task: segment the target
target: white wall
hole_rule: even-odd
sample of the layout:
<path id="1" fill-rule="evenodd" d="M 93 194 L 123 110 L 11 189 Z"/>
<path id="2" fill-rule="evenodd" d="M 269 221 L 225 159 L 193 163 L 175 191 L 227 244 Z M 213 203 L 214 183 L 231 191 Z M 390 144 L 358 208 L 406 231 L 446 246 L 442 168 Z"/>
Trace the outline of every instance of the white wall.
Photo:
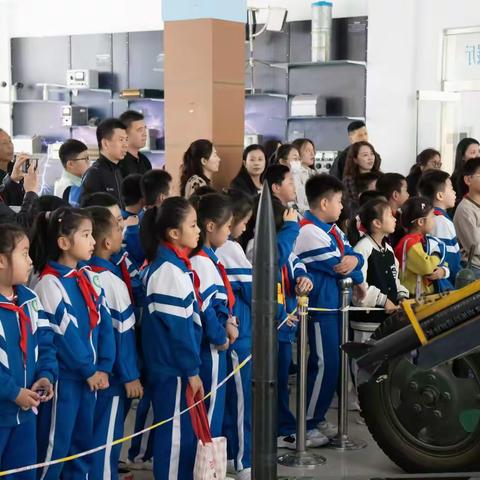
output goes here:
<path id="1" fill-rule="evenodd" d="M 334 17 L 369 15 L 367 102 L 367 119 L 372 141 L 382 155 L 384 171 L 391 169 L 406 171 L 415 158 L 416 128 L 415 90 L 439 90 L 441 86 L 442 31 L 446 28 L 480 25 L 480 10 L 478 0 L 403 0 L 397 3 L 390 0 L 334 0 Z M 9 76 L 9 37 L 152 30 L 164 28 L 161 16 L 161 0 L 135 0 L 134 9 L 130 0 L 0 0 L 0 81 Z M 280 6 L 289 9 L 288 21 L 309 19 L 311 0 L 248 0 L 248 5 L 265 6 Z M 7 125 L 9 121 L 8 107 L 0 104 L 0 125 Z M 472 112 L 464 117 L 475 118 L 477 106 L 471 104 Z M 0 88 L 0 101 L 4 100 L 8 90 Z"/>
<path id="2" fill-rule="evenodd" d="M 369 27 L 368 51 L 367 100 L 367 119 L 371 139 L 382 155 L 384 171 L 393 170 L 407 172 L 409 166 L 414 162 L 416 145 L 416 107 L 415 96 L 416 90 L 441 90 L 442 42 L 444 29 L 480 25 L 480 10 L 478 0 L 404 0 L 400 3 L 382 0 L 369 0 L 368 5 Z M 462 117 L 471 118 L 473 112 L 478 111 L 478 104 L 469 104 L 464 103 Z M 421 144 L 421 148 L 429 146 Z"/>

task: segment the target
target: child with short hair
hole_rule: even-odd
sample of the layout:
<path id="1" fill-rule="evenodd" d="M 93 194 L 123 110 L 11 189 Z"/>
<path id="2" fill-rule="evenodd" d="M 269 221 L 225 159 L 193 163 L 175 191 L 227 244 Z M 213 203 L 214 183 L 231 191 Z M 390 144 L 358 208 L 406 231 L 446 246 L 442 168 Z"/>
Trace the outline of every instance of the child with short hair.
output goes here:
<path id="1" fill-rule="evenodd" d="M 359 298 L 363 298 L 364 292 L 361 286 L 363 279 L 361 269 L 364 263 L 363 256 L 353 250 L 342 231 L 334 224 L 339 219 L 342 207 L 343 183 L 334 177 L 322 174 L 313 177 L 306 182 L 306 193 L 310 207 L 301 223 L 301 229 L 295 245 L 294 252 L 305 265 L 313 280 L 314 287 L 310 295 L 310 306 L 331 309 L 341 309 L 338 280 L 348 277 L 353 278 L 354 292 Z M 308 363 L 307 394 L 307 429 L 325 437 L 331 437 L 337 434 L 336 428 L 325 420 L 325 415 L 331 403 L 337 386 L 339 374 L 340 322 L 340 312 L 312 312 L 308 326 L 308 333 L 310 352 Z"/>
<path id="2" fill-rule="evenodd" d="M 444 243 L 431 235 L 434 225 L 434 209 L 429 200 L 423 197 L 412 197 L 404 204 L 401 217 L 404 228 L 408 232 L 397 245 L 394 250 L 400 265 L 400 279 L 403 285 L 408 289 L 411 296 L 418 298 L 422 295 L 448 290 L 453 288 L 448 280 L 450 273 L 446 261 L 446 247 Z"/>
<path id="3" fill-rule="evenodd" d="M 356 305 L 364 307 L 382 307 L 386 311 L 363 311 L 353 312 L 352 319 L 356 321 L 379 323 L 383 322 L 388 314 L 393 313 L 398 307 L 399 302 L 409 296 L 409 291 L 399 282 L 399 273 L 398 262 L 395 257 L 393 249 L 386 240 L 388 236 L 394 232 L 396 220 L 391 211 L 390 205 L 383 196 L 366 202 L 360 209 L 359 218 L 364 234 L 353 249 L 364 257 L 362 272 L 367 290 L 364 300 L 354 299 Z"/>
<path id="4" fill-rule="evenodd" d="M 275 164 L 268 167 L 264 175 L 264 181 L 267 181 L 271 192 L 274 197 L 280 201 L 282 205 L 287 206 L 296 201 L 296 196 L 294 178 L 288 166 L 280 164 Z"/>
<path id="5" fill-rule="evenodd" d="M 154 206 L 160 206 L 163 201 L 170 196 L 172 177 L 167 171 L 158 169 L 153 169 L 143 175 L 140 184 L 141 191 L 144 201 L 145 208 L 150 208 Z"/>
<path id="6" fill-rule="evenodd" d="M 143 388 L 139 379 L 140 375 L 137 363 L 135 328 L 135 314 L 128 286 L 117 274 L 117 266 L 111 262 L 111 256 L 122 249 L 122 229 L 110 211 L 104 207 L 88 207 L 88 211 L 93 218 L 93 236 L 95 240 L 94 254 L 87 263 L 94 272 L 98 273 L 112 317 L 116 346 L 116 355 L 109 388 L 98 393 L 95 411 L 94 446 L 101 446 L 123 437 L 125 416 L 131 399 L 143 397 Z M 92 456 L 92 466 L 88 478 L 100 480 L 104 478 L 117 479 L 121 445 L 116 445 L 111 448 L 98 452 Z"/>
<path id="7" fill-rule="evenodd" d="M 451 181 L 450 175 L 446 172 L 439 170 L 428 170 L 421 176 L 417 187 L 420 194 L 429 200 L 432 204 L 434 208 L 434 227 L 432 231 L 433 235 L 441 240 L 446 246 L 446 255 L 445 260 L 448 265 L 450 271 L 450 275 L 448 279 L 452 285 L 455 285 L 455 279 L 461 267 L 461 256 L 454 223 L 448 214 L 447 211 L 455 206 L 456 202 L 456 194 Z"/>
<path id="8" fill-rule="evenodd" d="M 376 186 L 377 191 L 386 198 L 392 210 L 392 213 L 397 220 L 395 232 L 389 236 L 389 241 L 393 249 L 406 233 L 400 220 L 400 216 L 402 211 L 402 207 L 409 197 L 407 180 L 403 175 L 396 173 L 385 173 L 378 179 Z"/>
<path id="9" fill-rule="evenodd" d="M 59 377 L 56 386 L 54 403 L 43 405 L 39 412 L 38 457 L 40 462 L 54 460 L 92 448 L 96 392 L 109 388 L 109 378 L 115 359 L 115 343 L 111 318 L 98 275 L 85 267 L 80 267 L 80 262 L 88 261 L 93 253 L 95 242 L 92 236 L 92 220 L 88 213 L 80 209 L 62 208 L 49 214 L 41 213 L 35 223 L 31 252 L 35 270 L 42 273 L 35 289 L 43 305 L 48 321 L 54 327 L 59 369 Z M 91 458 L 83 457 L 69 462 L 51 465 L 43 469 L 41 479 L 56 480 L 60 478 L 86 478 L 90 469 Z"/>
<path id="10" fill-rule="evenodd" d="M 129 224 L 125 226 L 124 239 L 125 248 L 129 255 L 130 260 L 138 267 L 142 266 L 145 260 L 145 255 L 141 246 L 139 235 L 139 222 L 143 215 L 144 200 L 140 186 L 142 177 L 140 174 L 131 174 L 123 179 L 121 189 L 122 199 L 125 207 L 122 211 L 122 215 L 124 220 L 130 219 Z"/>
<path id="11" fill-rule="evenodd" d="M 26 286 L 32 267 L 32 262 L 29 256 L 29 241 L 25 232 L 20 226 L 12 224 L 2 224 L 0 228 L 0 379 L 1 386 L 0 397 L 0 472 L 37 463 L 36 446 L 36 413 L 40 403 L 48 402 L 54 397 L 54 387 L 58 374 L 58 367 L 53 339 L 54 334 L 36 294 Z M 37 475 L 35 469 L 20 473 L 16 473 L 15 477 L 22 480 L 34 480 Z"/>
<path id="12" fill-rule="evenodd" d="M 54 195 L 63 199 L 76 206 L 78 206 L 80 195 L 80 188 L 83 176 L 90 166 L 90 159 L 88 153 L 88 147 L 81 141 L 74 139 L 69 139 L 61 145 L 59 152 L 59 156 L 64 170 L 61 177 L 54 183 Z"/>
<path id="13" fill-rule="evenodd" d="M 468 187 L 468 192 L 459 204 L 454 216 L 454 223 L 462 250 L 462 260 L 466 263 L 471 247 L 475 248 L 471 267 L 475 274 L 476 278 L 480 278 L 480 251 L 478 247 L 480 244 L 480 234 L 478 226 L 480 225 L 480 158 L 475 158 L 467 161 L 463 167 L 463 183 Z"/>

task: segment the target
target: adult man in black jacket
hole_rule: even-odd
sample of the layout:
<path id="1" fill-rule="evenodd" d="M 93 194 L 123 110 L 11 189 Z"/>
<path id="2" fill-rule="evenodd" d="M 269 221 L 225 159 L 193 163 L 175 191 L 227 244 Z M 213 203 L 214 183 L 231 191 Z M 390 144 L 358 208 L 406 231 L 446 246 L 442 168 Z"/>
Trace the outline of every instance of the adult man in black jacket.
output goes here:
<path id="1" fill-rule="evenodd" d="M 348 136 L 350 144 L 346 149 L 340 152 L 335 160 L 329 173 L 334 176 L 341 180 L 342 180 L 348 152 L 350 145 L 360 141 L 368 141 L 368 132 L 364 121 L 358 120 L 350 123 L 347 128 Z"/>
<path id="2" fill-rule="evenodd" d="M 127 110 L 119 117 L 120 121 L 124 124 L 127 130 L 128 140 L 128 151 L 125 157 L 120 164 L 120 169 L 123 177 L 133 174 L 143 174 L 152 169 L 149 159 L 139 150 L 146 145 L 148 130 L 147 130 L 143 114 L 133 110 Z"/>
<path id="3" fill-rule="evenodd" d="M 114 118 L 110 118 L 103 121 L 98 125 L 96 135 L 100 153 L 99 159 L 87 170 L 82 182 L 82 191 L 81 198 L 96 192 L 106 192 L 114 196 L 122 207 L 121 189 L 122 177 L 119 165 L 127 153 L 128 145 L 128 139 L 125 125 L 119 120 Z"/>

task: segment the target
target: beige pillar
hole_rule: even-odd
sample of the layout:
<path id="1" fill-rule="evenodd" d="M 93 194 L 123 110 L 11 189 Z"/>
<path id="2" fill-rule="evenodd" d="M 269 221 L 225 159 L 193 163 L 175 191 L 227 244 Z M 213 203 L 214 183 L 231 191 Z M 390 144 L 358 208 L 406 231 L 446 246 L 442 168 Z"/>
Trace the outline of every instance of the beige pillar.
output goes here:
<path id="1" fill-rule="evenodd" d="M 214 179 L 215 186 L 227 186 L 240 168 L 243 147 L 244 127 L 244 42 L 245 28 L 243 23 L 212 19 L 166 21 L 164 34 L 165 60 L 164 64 L 166 164 L 166 169 L 174 176 L 175 192 L 178 193 L 178 183 L 183 154 L 191 142 L 197 139 L 204 138 L 211 140 L 215 146 L 222 160 L 219 172 Z"/>

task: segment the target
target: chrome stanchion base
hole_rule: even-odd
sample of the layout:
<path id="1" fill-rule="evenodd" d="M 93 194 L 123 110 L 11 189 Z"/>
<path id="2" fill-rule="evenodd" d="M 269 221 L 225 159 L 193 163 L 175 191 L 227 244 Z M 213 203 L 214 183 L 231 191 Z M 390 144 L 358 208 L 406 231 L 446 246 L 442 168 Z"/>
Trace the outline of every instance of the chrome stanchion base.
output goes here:
<path id="1" fill-rule="evenodd" d="M 308 451 L 302 452 L 290 452 L 279 457 L 277 461 L 280 465 L 288 467 L 299 467 L 307 469 L 322 465 L 326 463 L 326 458 L 322 456 L 312 453 Z"/>
<path id="2" fill-rule="evenodd" d="M 359 450 L 365 448 L 368 444 L 362 440 L 353 439 L 347 436 L 339 437 L 341 436 L 336 436 L 330 440 L 326 447 L 327 448 L 345 451 L 355 450 Z"/>

